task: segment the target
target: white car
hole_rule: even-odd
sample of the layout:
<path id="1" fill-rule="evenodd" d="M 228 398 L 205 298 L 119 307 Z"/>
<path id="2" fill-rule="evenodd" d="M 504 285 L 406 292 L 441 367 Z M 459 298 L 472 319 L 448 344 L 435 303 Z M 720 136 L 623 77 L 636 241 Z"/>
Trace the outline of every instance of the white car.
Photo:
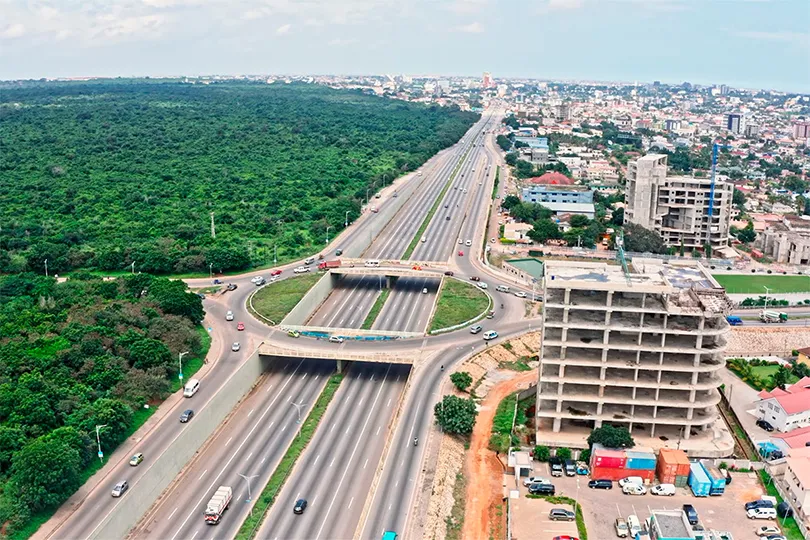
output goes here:
<path id="1" fill-rule="evenodd" d="M 487 289 L 488 287 L 488 285 L 484 282 L 478 282 L 477 285 L 480 289 Z"/>
<path id="2" fill-rule="evenodd" d="M 643 485 L 641 485 L 631 483 L 623 485 L 622 490 L 624 494 L 633 495 L 642 495 L 646 494 L 647 490 Z"/>
<path id="3" fill-rule="evenodd" d="M 232 350 L 233 352 L 237 352 L 239 351 L 241 347 L 239 342 L 234 342 L 232 345 Z"/>
<path id="4" fill-rule="evenodd" d="M 672 484 L 659 484 L 652 487 L 650 491 L 653 495 L 670 496 L 674 496 L 676 493 L 676 487 Z"/>
<path id="5" fill-rule="evenodd" d="M 523 479 L 523 485 L 527 487 L 533 483 L 540 484 L 552 484 L 551 480 L 543 477 L 528 477 Z"/>
<path id="6" fill-rule="evenodd" d="M 524 292 L 520 291 L 517 291 L 514 293 L 516 297 L 521 298 L 526 298 L 527 296 L 528 295 Z"/>
<path id="7" fill-rule="evenodd" d="M 471 240 L 466 240 L 465 245 L 467 246 L 471 246 Z"/>
<path id="8" fill-rule="evenodd" d="M 426 294 L 428 293 L 428 289 L 427 288 L 423 288 L 422 290 L 422 294 Z"/>
<path id="9" fill-rule="evenodd" d="M 344 338 L 339 336 L 330 336 L 329 341 L 333 343 L 339 343 L 339 344 L 344 342 Z"/>
<path id="10" fill-rule="evenodd" d="M 492 330 L 484 333 L 483 338 L 486 342 L 487 341 L 494 339 L 498 337 L 498 333 L 496 331 Z"/>
<path id="11" fill-rule="evenodd" d="M 256 276 L 251 279 L 252 284 L 253 283 L 256 283 L 264 279 L 262 276 Z"/>
<path id="12" fill-rule="evenodd" d="M 234 315 L 232 311 L 227 311 L 226 315 L 225 317 L 226 321 L 233 321 L 234 319 Z"/>
<path id="13" fill-rule="evenodd" d="M 307 267 L 303 266 L 299 266 L 294 269 L 294 273 L 305 273 L 310 271 L 311 270 Z"/>
<path id="14" fill-rule="evenodd" d="M 463 245 L 463 240 L 461 239 L 459 239 L 458 242 L 459 245 Z"/>
<path id="15" fill-rule="evenodd" d="M 623 478 L 618 481 L 619 486 L 623 488 L 627 485 L 631 484 L 642 485 L 644 483 L 642 478 L 637 476 L 631 476 L 629 477 Z"/>
<path id="16" fill-rule="evenodd" d="M 779 527 L 772 525 L 766 525 L 768 526 L 763 526 L 757 529 L 756 534 L 758 536 L 777 535 L 782 533 Z"/>

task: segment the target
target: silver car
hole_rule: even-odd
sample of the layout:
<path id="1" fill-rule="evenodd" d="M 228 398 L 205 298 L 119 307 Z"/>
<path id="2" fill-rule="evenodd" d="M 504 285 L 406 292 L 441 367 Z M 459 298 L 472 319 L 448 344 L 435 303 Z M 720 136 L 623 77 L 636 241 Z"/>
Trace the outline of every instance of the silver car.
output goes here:
<path id="1" fill-rule="evenodd" d="M 121 496 L 128 490 L 129 486 L 127 481 L 121 481 L 115 485 L 112 491 L 112 497 L 116 498 Z"/>

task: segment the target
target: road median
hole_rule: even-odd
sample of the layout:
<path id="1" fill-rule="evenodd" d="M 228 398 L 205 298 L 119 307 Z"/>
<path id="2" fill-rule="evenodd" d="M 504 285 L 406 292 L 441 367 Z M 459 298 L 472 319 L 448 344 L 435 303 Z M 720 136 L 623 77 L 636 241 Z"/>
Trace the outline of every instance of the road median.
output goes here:
<path id="1" fill-rule="evenodd" d="M 390 294 L 391 290 L 387 288 L 382 290 L 375 301 L 375 302 L 368 314 L 361 328 L 363 330 L 370 330 L 379 315 L 387 300 Z"/>

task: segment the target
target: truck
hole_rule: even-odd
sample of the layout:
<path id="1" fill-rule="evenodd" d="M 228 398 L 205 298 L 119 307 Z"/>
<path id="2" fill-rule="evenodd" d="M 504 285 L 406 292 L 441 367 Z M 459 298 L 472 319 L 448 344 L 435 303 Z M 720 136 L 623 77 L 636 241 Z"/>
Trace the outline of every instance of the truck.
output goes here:
<path id="1" fill-rule="evenodd" d="M 734 326 L 743 325 L 743 320 L 738 316 L 727 316 L 726 319 L 729 325 Z"/>
<path id="2" fill-rule="evenodd" d="M 338 258 L 337 260 L 325 261 L 319 263 L 318 268 L 320 270 L 326 270 L 334 268 L 338 268 L 341 266 L 341 262 Z"/>
<path id="3" fill-rule="evenodd" d="M 206 505 L 206 509 L 204 513 L 206 525 L 215 525 L 219 523 L 223 514 L 228 508 L 232 498 L 232 488 L 228 486 L 220 486 Z"/>
<path id="4" fill-rule="evenodd" d="M 759 315 L 761 321 L 767 323 L 785 323 L 788 319 L 788 314 L 784 312 L 768 311 L 762 310 Z"/>

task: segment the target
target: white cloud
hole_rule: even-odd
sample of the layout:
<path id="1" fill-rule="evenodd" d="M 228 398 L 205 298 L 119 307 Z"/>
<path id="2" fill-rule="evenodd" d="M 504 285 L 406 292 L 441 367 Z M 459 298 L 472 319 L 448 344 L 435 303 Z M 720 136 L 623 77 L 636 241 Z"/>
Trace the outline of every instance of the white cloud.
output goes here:
<path id="1" fill-rule="evenodd" d="M 22 37 L 26 32 L 25 26 L 20 23 L 14 23 L 4 27 L 0 32 L 0 39 L 12 39 Z"/>
<path id="2" fill-rule="evenodd" d="M 484 28 L 482 24 L 478 22 L 474 22 L 467 25 L 456 27 L 456 31 L 467 33 L 480 33 L 484 32 Z"/>
<path id="3" fill-rule="evenodd" d="M 790 43 L 804 47 L 810 47 L 810 33 L 795 32 L 789 31 L 776 31 L 772 32 L 764 31 L 744 31 L 742 32 L 734 32 L 735 36 L 747 39 L 766 41 L 772 41 Z"/>
<path id="4" fill-rule="evenodd" d="M 276 29 L 276 34 L 279 35 L 283 35 L 288 34 L 292 26 L 291 24 L 284 24 Z"/>

